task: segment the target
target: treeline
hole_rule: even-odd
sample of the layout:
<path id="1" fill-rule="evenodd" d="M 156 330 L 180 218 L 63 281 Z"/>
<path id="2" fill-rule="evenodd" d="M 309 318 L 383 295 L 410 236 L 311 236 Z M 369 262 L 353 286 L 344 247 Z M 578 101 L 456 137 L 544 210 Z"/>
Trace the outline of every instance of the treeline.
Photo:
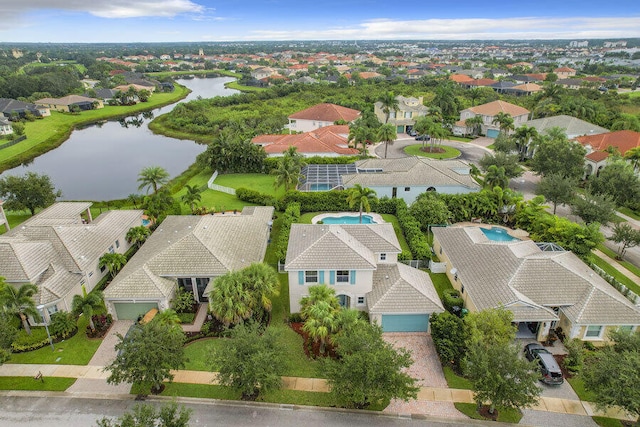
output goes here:
<path id="1" fill-rule="evenodd" d="M 24 73 L 11 73 L 0 76 L 0 97 L 16 99 L 20 98 L 25 99 L 30 99 L 35 93 L 46 93 L 51 95 L 49 96 L 59 97 L 67 95 L 71 93 L 79 93 L 82 89 L 82 85 L 80 81 L 83 77 L 75 66 L 43 66 L 41 67 L 26 67 Z"/>

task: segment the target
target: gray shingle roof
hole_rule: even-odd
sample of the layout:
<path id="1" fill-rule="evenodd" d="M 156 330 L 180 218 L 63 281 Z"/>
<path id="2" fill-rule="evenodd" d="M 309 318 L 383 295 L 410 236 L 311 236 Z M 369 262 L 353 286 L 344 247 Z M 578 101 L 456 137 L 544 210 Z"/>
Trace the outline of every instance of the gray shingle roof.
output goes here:
<path id="1" fill-rule="evenodd" d="M 391 223 L 384 224 L 364 224 L 342 225 L 312 224 L 292 224 L 288 245 L 285 266 L 285 270 L 336 269 L 354 269 L 375 270 L 377 261 L 375 253 L 400 253 L 401 249 Z"/>
<path id="2" fill-rule="evenodd" d="M 559 115 L 557 116 L 548 117 L 527 121 L 525 125 L 533 127 L 540 133 L 543 134 L 548 130 L 554 127 L 558 127 L 565 130 L 566 135 L 571 138 L 576 136 L 600 134 L 609 132 L 609 130 L 574 117 L 566 115 Z"/>
<path id="3" fill-rule="evenodd" d="M 400 263 L 396 264 L 379 264 L 373 275 L 373 290 L 367 294 L 367 304 L 370 312 L 379 313 L 431 313 L 444 311 L 443 307 L 431 280 L 427 273 Z"/>

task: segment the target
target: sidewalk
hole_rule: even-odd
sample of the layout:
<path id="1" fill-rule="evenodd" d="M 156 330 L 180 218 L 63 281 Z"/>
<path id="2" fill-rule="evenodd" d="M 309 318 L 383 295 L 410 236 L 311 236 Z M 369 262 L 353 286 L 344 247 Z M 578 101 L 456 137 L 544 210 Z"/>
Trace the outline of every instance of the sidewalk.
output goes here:
<path id="1" fill-rule="evenodd" d="M 103 371 L 103 367 L 99 366 L 14 364 L 5 364 L 0 367 L 0 376 L 6 376 L 35 377 L 40 371 L 44 377 L 62 377 L 84 379 L 106 379 L 109 374 Z M 634 421 L 636 420 L 619 410 L 598 411 L 594 403 L 581 401 L 546 397 L 540 397 L 538 405 L 531 409 L 555 413 L 589 416 L 595 415 Z M 436 402 L 449 402 L 474 403 L 472 390 L 467 390 L 432 387 L 421 387 L 418 393 L 417 401 Z M 328 392 L 329 388 L 326 380 L 314 378 L 283 377 L 283 389 L 314 392 Z M 215 372 L 181 370 L 173 372 L 175 383 L 202 384 L 217 384 Z"/>
<path id="2" fill-rule="evenodd" d="M 597 249 L 593 249 L 593 253 L 604 260 L 608 263 L 614 268 L 622 274 L 628 278 L 640 284 L 640 278 L 632 272 L 604 253 Z"/>

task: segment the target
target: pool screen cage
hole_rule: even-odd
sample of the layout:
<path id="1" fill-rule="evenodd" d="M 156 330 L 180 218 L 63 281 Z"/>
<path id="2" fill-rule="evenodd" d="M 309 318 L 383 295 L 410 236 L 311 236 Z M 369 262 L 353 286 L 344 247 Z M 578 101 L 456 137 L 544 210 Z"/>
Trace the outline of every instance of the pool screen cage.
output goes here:
<path id="1" fill-rule="evenodd" d="M 307 192 L 314 191 L 328 191 L 334 189 L 342 189 L 341 175 L 346 174 L 354 174 L 358 172 L 355 164 L 310 164 L 301 169 L 301 173 L 304 177 L 300 179 L 298 190 Z"/>

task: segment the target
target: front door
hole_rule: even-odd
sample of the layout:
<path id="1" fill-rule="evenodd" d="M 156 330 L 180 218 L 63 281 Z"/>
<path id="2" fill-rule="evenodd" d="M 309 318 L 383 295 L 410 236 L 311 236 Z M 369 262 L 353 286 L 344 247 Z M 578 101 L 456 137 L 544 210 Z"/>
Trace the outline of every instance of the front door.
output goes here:
<path id="1" fill-rule="evenodd" d="M 397 196 L 397 187 L 393 187 L 392 190 L 392 198 L 396 198 Z"/>
<path id="2" fill-rule="evenodd" d="M 202 303 L 203 302 L 208 302 L 208 295 L 205 295 L 205 289 L 207 286 L 210 280 L 209 278 L 196 278 L 196 286 L 198 298 L 198 301 Z"/>
<path id="3" fill-rule="evenodd" d="M 346 295 L 342 294 L 341 294 L 337 296 L 339 303 L 339 304 L 342 308 L 346 308 L 346 309 L 350 308 L 350 297 Z"/>

